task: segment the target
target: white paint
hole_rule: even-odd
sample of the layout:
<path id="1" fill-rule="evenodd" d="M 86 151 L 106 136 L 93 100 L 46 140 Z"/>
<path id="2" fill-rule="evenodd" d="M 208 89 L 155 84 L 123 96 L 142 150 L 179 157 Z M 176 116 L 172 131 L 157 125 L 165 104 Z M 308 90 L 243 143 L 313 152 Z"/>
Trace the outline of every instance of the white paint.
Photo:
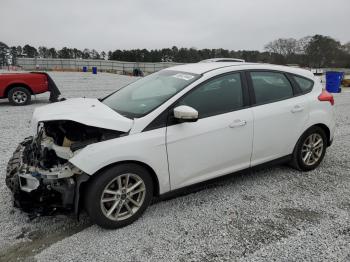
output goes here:
<path id="1" fill-rule="evenodd" d="M 131 129 L 133 122 L 132 120 L 122 116 L 96 99 L 82 98 L 75 98 L 60 102 L 55 103 L 42 107 L 36 108 L 34 112 L 31 124 L 34 132 L 36 132 L 38 123 L 42 121 L 63 120 L 69 120 L 81 123 L 90 126 L 98 127 L 125 132 L 129 131 Z"/>
<path id="2" fill-rule="evenodd" d="M 314 76 L 310 71 L 295 68 L 262 64 L 236 63 L 228 63 L 202 63 L 179 66 L 169 69 L 184 72 L 203 74 L 203 76 L 144 117 L 132 120 L 123 117 L 107 107 L 95 99 L 77 99 L 55 104 L 38 109 L 34 114 L 34 122 L 65 119 L 79 122 L 89 125 L 124 131 L 130 131 L 130 135 L 89 145 L 74 155 L 70 162 L 88 174 L 92 175 L 105 166 L 122 161 L 136 161 L 141 162 L 151 167 L 157 175 L 160 185 L 160 193 L 223 175 L 287 155 L 292 153 L 294 146 L 302 133 L 312 125 L 322 123 L 330 128 L 332 138 L 334 133 L 334 125 L 333 107 L 327 102 L 321 102 L 316 98 L 321 92 L 321 85 L 319 81 L 315 81 L 315 87 L 309 94 L 295 97 L 281 101 L 200 119 L 196 122 L 186 123 L 181 123 L 144 132 L 143 131 L 152 121 L 179 98 L 201 83 L 220 74 L 242 70 L 257 69 L 278 70 L 300 75 L 315 80 Z"/>
<path id="3" fill-rule="evenodd" d="M 167 134 L 167 144 L 171 185 L 172 189 L 178 188 L 192 184 L 249 167 L 252 147 L 253 133 L 253 118 L 252 109 L 246 109 L 200 119 L 196 122 L 179 124 L 168 127 Z M 237 120 L 246 122 L 246 124 L 239 126 L 232 125 Z"/>
<path id="4" fill-rule="evenodd" d="M 198 119 L 198 111 L 193 108 L 188 106 L 182 105 L 183 106 L 179 106 L 175 108 L 174 109 L 174 117 L 178 119 L 189 120 L 194 120 Z"/>

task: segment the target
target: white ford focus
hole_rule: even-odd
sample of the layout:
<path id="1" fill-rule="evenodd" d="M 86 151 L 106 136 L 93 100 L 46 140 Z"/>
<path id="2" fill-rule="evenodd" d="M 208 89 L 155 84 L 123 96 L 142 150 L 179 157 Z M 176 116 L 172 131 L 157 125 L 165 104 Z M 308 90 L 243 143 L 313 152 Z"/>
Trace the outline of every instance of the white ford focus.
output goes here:
<path id="1" fill-rule="evenodd" d="M 332 142 L 335 125 L 333 113 L 334 98 L 322 88 L 311 72 L 299 69 L 265 64 L 235 63 L 200 63 L 177 66 L 160 71 L 132 83 L 101 100 L 80 98 L 57 103 L 36 109 L 32 120 L 34 136 L 25 139 L 18 147 L 8 164 L 6 182 L 13 193 L 15 205 L 26 212 L 45 215 L 62 210 L 71 210 L 78 214 L 79 210 L 84 207 L 94 222 L 105 228 L 116 228 L 130 224 L 144 212 L 153 197 L 200 182 L 266 163 L 281 161 L 289 162 L 292 166 L 302 171 L 312 170 L 319 165 Z"/>

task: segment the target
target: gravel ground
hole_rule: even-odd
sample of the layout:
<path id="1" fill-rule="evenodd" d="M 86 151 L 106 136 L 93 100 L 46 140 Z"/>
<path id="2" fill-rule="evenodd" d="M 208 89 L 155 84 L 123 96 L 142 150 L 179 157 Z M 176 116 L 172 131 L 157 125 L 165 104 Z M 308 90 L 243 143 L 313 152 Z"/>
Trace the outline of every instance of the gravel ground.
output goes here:
<path id="1" fill-rule="evenodd" d="M 31 222 L 26 215 L 17 210 L 12 208 L 11 195 L 5 184 L 5 174 L 7 162 L 15 149 L 18 143 L 31 134 L 30 121 L 33 111 L 36 107 L 48 104 L 49 93 L 32 97 L 32 104 L 24 107 L 13 107 L 6 99 L 0 100 L 0 114 L 1 118 L 0 125 L 0 204 L 1 208 L 0 217 L 0 261 L 5 261 L 9 260 L 14 261 L 19 257 L 26 257 L 34 254 L 51 244 L 65 237 L 75 233 L 81 230 L 89 225 L 89 222 L 84 216 L 81 223 L 76 222 L 75 218 L 63 216 L 38 218 Z M 112 74 L 100 74 L 96 75 L 79 73 L 52 73 L 50 74 L 60 89 L 63 97 L 102 97 L 136 79 L 131 77 Z"/>
<path id="2" fill-rule="evenodd" d="M 90 224 L 85 215 L 80 223 L 76 222 L 74 218 L 63 216 L 39 218 L 28 222 L 26 215 L 12 208 L 10 193 L 4 183 L 6 162 L 19 141 L 30 134 L 29 121 L 34 108 L 47 103 L 48 94 L 40 96 L 34 104 L 24 108 L 12 107 L 5 101 L 0 103 L 1 116 L 0 129 L 1 144 L 0 165 L 0 203 L 2 207 L 0 215 L 0 261 L 28 258 L 43 261 L 247 261 L 350 261 L 350 255 L 350 121 L 350 92 L 346 91 L 341 94 L 335 94 L 336 106 L 337 128 L 334 144 L 328 149 L 325 159 L 318 169 L 307 173 L 301 173 L 284 166 L 280 166 L 242 174 L 238 174 L 210 184 L 191 193 L 157 203 L 151 206 L 141 218 L 130 226 L 112 231 L 105 230 Z M 95 76 L 76 73 L 51 73 L 66 97 L 86 96 L 91 97 L 100 97 L 134 79 L 129 77 L 105 74 Z"/>

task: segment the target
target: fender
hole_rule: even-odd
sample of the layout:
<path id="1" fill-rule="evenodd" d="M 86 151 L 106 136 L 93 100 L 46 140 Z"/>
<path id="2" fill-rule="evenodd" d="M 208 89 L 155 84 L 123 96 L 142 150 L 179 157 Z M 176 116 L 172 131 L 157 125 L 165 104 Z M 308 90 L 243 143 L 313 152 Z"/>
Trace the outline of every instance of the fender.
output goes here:
<path id="1" fill-rule="evenodd" d="M 315 125 L 321 124 L 326 126 L 329 130 L 329 143 L 333 140 L 334 136 L 335 128 L 336 124 L 334 119 L 334 112 L 333 108 L 330 104 L 330 103 L 324 102 L 320 103 L 323 104 L 320 106 L 319 104 L 313 108 L 310 112 L 310 116 L 308 124 L 305 129 L 302 133 L 304 133 L 306 130 Z"/>
<path id="2" fill-rule="evenodd" d="M 78 152 L 68 161 L 83 171 L 90 176 L 93 175 L 103 168 L 112 164 L 125 161 L 135 161 L 143 163 L 147 165 L 153 169 L 159 181 L 159 193 L 161 194 L 170 190 L 169 174 L 168 169 L 168 163 L 165 142 L 165 128 L 162 128 L 149 131 L 121 137 L 114 139 L 89 145 Z"/>
<path id="3" fill-rule="evenodd" d="M 28 89 L 31 94 L 33 94 L 33 90 L 32 89 L 25 81 L 21 80 L 13 80 L 9 82 L 4 90 L 4 92 L 5 93 L 1 94 L 1 98 L 2 97 L 8 96 L 7 95 L 9 91 L 12 87 L 17 85 L 19 86 L 23 86 Z"/>

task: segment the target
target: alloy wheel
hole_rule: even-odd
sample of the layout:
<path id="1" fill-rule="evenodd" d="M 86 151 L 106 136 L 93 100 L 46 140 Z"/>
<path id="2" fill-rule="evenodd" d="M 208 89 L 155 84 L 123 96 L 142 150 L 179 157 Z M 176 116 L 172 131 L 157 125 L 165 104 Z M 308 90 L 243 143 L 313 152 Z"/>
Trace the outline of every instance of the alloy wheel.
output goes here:
<path id="1" fill-rule="evenodd" d="M 116 221 L 121 221 L 126 219 L 130 217 L 138 211 L 142 205 L 145 199 L 146 191 L 146 187 L 144 182 L 138 175 L 130 173 L 120 175 L 107 184 L 102 193 L 100 203 L 101 209 L 104 215 L 109 219 Z"/>
<path id="2" fill-rule="evenodd" d="M 315 164 L 321 157 L 324 149 L 323 140 L 322 136 L 321 135 L 317 133 L 313 133 L 306 138 L 302 146 L 301 152 L 302 158 L 303 163 L 308 166 L 311 166 Z"/>

